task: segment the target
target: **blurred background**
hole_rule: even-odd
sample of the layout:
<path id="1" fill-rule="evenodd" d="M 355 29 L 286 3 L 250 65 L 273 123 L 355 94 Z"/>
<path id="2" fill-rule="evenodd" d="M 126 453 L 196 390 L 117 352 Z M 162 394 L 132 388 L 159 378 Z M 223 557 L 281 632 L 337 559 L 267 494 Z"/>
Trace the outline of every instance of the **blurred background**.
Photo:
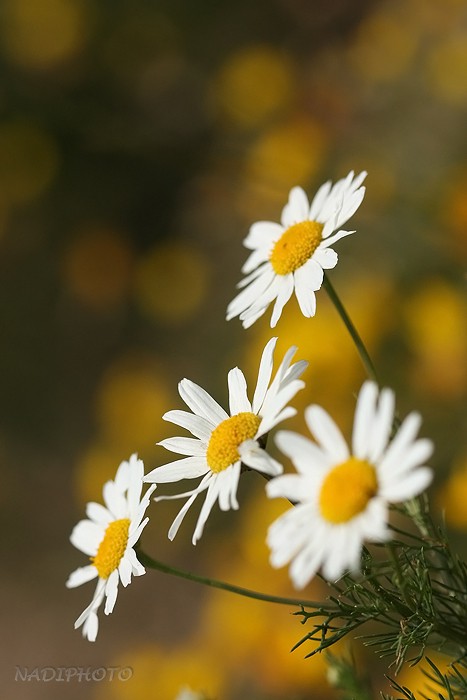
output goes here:
<path id="1" fill-rule="evenodd" d="M 92 700 L 172 700 L 183 687 L 205 692 L 211 700 L 308 700 L 338 697 L 328 684 L 323 658 L 303 659 L 310 647 L 289 651 L 306 631 L 289 608 L 241 599 L 151 571 L 120 593 L 113 616 L 103 616 L 96 644 L 85 641 L 72 623 L 92 598 L 93 583 L 69 592 L 64 585 L 69 573 L 86 561 L 67 539 L 89 500 L 101 500 L 102 484 L 136 450 L 149 470 L 169 459 L 156 442 L 179 431 L 160 419 L 168 409 L 182 408 L 176 383 L 186 375 L 226 404 L 226 373 L 235 364 L 245 370 L 252 391 L 263 346 L 270 337 L 269 312 L 248 331 L 224 318 L 247 253 L 241 244 L 252 221 L 277 220 L 292 185 L 301 184 L 311 196 L 324 180 L 342 178 L 351 170 L 368 170 L 367 196 L 349 226 L 358 233 L 337 243 L 340 263 L 330 276 L 369 349 L 384 383 L 396 389 L 401 416 L 415 408 L 424 415 L 422 434 L 434 439 L 436 480 L 430 492 L 434 512 L 445 517 L 458 550 L 467 556 L 467 450 L 461 439 L 466 430 L 467 341 L 465 277 L 467 246 L 467 2 L 460 0 L 236 0 L 132 0 L 2 0 L 0 24 L 0 431 L 2 578 L 1 680 L 4 697 L 33 700 L 88 697 Z M 239 513 L 213 512 L 202 540 L 193 548 L 190 540 L 200 504 L 194 506 L 173 544 L 168 542 L 166 532 L 182 503 L 178 501 L 152 505 L 141 545 L 151 556 L 187 569 L 274 594 L 295 595 L 285 571 L 271 571 L 264 539 L 267 526 L 284 507 L 265 499 L 262 477 L 250 473 L 241 480 Z M 322 289 L 315 319 L 303 320 L 293 299 L 278 324 L 279 352 L 297 343 L 297 359 L 308 359 L 307 387 L 293 402 L 300 410 L 312 402 L 323 404 L 349 434 L 356 393 L 365 375 L 352 343 Z M 132 666 L 134 675 L 128 682 L 15 682 L 15 667 L 92 666 Z M 374 674 L 375 698 L 387 667 L 355 647 L 363 670 Z M 313 583 L 303 595 L 317 599 L 326 592 Z M 415 690 L 423 680 L 399 678 Z M 301 416 L 286 427 L 303 429 Z"/>

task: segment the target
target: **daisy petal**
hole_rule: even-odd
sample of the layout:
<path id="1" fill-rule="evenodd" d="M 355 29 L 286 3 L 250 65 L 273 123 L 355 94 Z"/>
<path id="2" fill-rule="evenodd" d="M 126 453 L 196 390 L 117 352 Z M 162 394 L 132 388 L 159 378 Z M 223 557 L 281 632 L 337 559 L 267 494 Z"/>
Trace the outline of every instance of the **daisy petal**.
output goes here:
<path id="1" fill-rule="evenodd" d="M 235 415 L 241 412 L 251 412 L 251 406 L 247 394 L 247 386 L 245 378 L 242 372 L 237 367 L 229 371 L 228 376 L 229 402 L 230 414 Z"/>
<path id="2" fill-rule="evenodd" d="M 183 379 L 179 384 L 179 392 L 181 397 L 191 410 L 196 414 L 207 420 L 215 426 L 220 422 L 226 419 L 228 416 L 224 410 L 202 387 L 187 379 Z"/>

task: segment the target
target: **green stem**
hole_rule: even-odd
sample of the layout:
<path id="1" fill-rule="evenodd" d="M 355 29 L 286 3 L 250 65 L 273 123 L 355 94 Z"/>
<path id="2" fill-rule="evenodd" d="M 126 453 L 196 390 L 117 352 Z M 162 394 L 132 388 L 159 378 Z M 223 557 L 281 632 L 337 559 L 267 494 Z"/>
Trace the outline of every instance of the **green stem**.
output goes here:
<path id="1" fill-rule="evenodd" d="M 324 274 L 323 285 L 342 320 L 353 340 L 363 364 L 369 377 L 378 383 L 377 375 L 372 361 L 361 338 L 330 281 L 326 274 Z"/>
<path id="2" fill-rule="evenodd" d="M 270 595 L 265 594 L 217 580 L 191 573 L 165 564 L 155 560 L 138 548 L 137 555 L 140 562 L 146 567 L 189 580 L 197 582 L 207 586 L 220 589 L 246 597 L 263 601 L 291 606 L 310 607 L 319 608 L 320 604 L 315 602 Z"/>

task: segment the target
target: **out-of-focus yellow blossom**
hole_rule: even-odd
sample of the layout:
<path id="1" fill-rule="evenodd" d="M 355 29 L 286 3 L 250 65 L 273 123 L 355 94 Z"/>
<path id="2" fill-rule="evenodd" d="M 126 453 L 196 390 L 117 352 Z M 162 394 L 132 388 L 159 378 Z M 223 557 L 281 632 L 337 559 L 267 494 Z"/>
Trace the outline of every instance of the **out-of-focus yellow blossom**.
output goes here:
<path id="1" fill-rule="evenodd" d="M 282 122 L 273 126 L 262 133 L 247 155 L 245 176 L 246 184 L 246 197 L 250 188 L 257 189 L 266 188 L 282 192 L 282 201 L 284 191 L 288 191 L 294 184 L 307 182 L 315 174 L 321 165 L 327 146 L 328 137 L 325 130 L 319 124 L 300 114 L 297 114 Z M 251 213 L 253 219 L 258 219 L 258 211 Z"/>
<path id="2" fill-rule="evenodd" d="M 465 30 L 441 39 L 439 44 L 434 47 L 429 58 L 427 69 L 429 83 L 432 90 L 438 98 L 448 103 L 461 106 L 467 104 L 467 34 Z"/>
<path id="3" fill-rule="evenodd" d="M 160 322 L 171 324 L 176 324 L 184 321 L 199 309 L 207 294 L 210 270 L 208 261 L 201 251 L 187 245 L 178 243 L 168 243 L 156 246 L 140 261 L 136 277 L 136 288 L 137 300 L 144 311 Z"/>
<path id="4" fill-rule="evenodd" d="M 213 657 L 212 653 L 198 645 L 188 644 L 174 648 L 164 648 L 155 644 L 149 644 L 140 648 L 126 651 L 122 659 L 115 660 L 115 665 L 122 668 L 130 666 L 133 670 L 133 676 L 127 681 L 99 685 L 95 700 L 175 700 L 181 687 L 195 688 L 209 698 L 221 700 L 225 694 L 225 678 L 218 660 L 219 656 Z"/>
<path id="5" fill-rule="evenodd" d="M 270 117 L 288 104 L 293 94 L 294 86 L 293 68 L 289 59 L 274 48 L 267 46 L 258 45 L 245 48 L 233 54 L 223 66 L 218 76 L 214 89 L 216 98 L 224 112 L 234 123 L 246 128 L 256 126 Z"/>
<path id="6" fill-rule="evenodd" d="M 132 264 L 132 252 L 123 237 L 118 233 L 104 226 L 91 225 L 78 233 L 67 249 L 63 262 L 64 281 L 72 295 L 85 304 L 99 311 L 114 307 L 123 300 L 129 289 Z"/>
<path id="7" fill-rule="evenodd" d="M 73 478 L 74 484 L 74 491 L 77 500 L 80 504 L 92 501 L 99 502 L 102 497 L 102 487 L 105 482 L 115 477 L 115 465 L 122 461 L 122 452 L 114 447 L 101 443 L 96 443 L 89 446 L 88 448 L 78 461 L 75 467 Z"/>
<path id="8" fill-rule="evenodd" d="M 399 79 L 402 74 L 408 70 L 416 49 L 417 41 L 415 27 L 407 25 L 389 6 L 370 15 L 360 24 L 356 40 L 350 47 L 349 56 L 354 67 L 363 78 L 374 83 L 383 82 L 388 82 Z"/>
<path id="9" fill-rule="evenodd" d="M 35 71 L 55 67 L 73 56 L 83 48 L 88 30 L 89 16 L 89 6 L 85 0 L 41 0 L 37 1 L 25 0 L 4 0 L 2 11 L 2 23 L 3 47 L 9 59 L 24 68 Z"/>
<path id="10" fill-rule="evenodd" d="M 467 511 L 466 507 L 467 499 L 467 454 L 453 468 L 445 484 L 442 486 L 438 495 L 438 505 L 442 509 L 447 525 L 462 530 L 467 530 Z"/>
<path id="11" fill-rule="evenodd" d="M 424 391 L 439 396 L 454 398 L 461 396 L 466 389 L 467 377 L 467 369 L 465 359 L 467 355 L 467 328 L 465 323 L 467 308 L 465 301 L 450 284 L 441 279 L 433 278 L 423 284 L 412 297 L 408 299 L 403 310 L 408 331 L 408 338 L 414 355 L 411 372 L 414 383 Z"/>
<path id="12" fill-rule="evenodd" d="M 96 400 L 97 416 L 103 438 L 112 444 L 124 454 L 132 450 L 138 453 L 155 445 L 158 438 L 167 434 L 169 429 L 161 417 L 174 401 L 174 397 L 168 386 L 166 370 L 162 362 L 158 363 L 155 358 L 136 355 L 131 357 L 125 357 L 116 362 L 108 371 L 101 382 Z"/>
<path id="13" fill-rule="evenodd" d="M 60 159 L 56 144 L 51 136 L 35 124 L 24 122 L 2 122 L 0 126 L 0 191 L 6 204 L 15 205 L 22 204 L 43 194 L 51 184 L 57 173 Z"/>

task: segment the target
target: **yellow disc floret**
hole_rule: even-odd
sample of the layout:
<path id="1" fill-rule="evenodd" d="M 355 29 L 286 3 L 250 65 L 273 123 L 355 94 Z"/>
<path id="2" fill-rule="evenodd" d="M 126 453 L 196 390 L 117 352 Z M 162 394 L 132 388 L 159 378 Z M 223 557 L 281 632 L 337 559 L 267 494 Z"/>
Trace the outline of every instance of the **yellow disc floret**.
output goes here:
<path id="1" fill-rule="evenodd" d="M 114 570 L 117 569 L 121 559 L 125 552 L 128 540 L 128 535 L 130 523 L 130 519 L 126 518 L 113 521 L 107 526 L 104 536 L 99 546 L 96 556 L 91 558 L 91 560 L 97 569 L 100 578 L 107 579 Z"/>
<path id="2" fill-rule="evenodd" d="M 333 524 L 346 523 L 364 510 L 370 500 L 376 495 L 378 487 L 375 467 L 366 461 L 352 457 L 338 465 L 331 470 L 324 480 L 319 497 L 319 505 L 322 517 Z"/>
<path id="3" fill-rule="evenodd" d="M 254 438 L 256 434 L 261 421 L 260 417 L 250 412 L 242 412 L 223 421 L 213 430 L 208 444 L 206 456 L 207 462 L 212 472 L 219 473 L 240 459 L 238 448 L 243 441 Z"/>
<path id="4" fill-rule="evenodd" d="M 286 275 L 294 271 L 299 268 L 310 259 L 318 247 L 322 240 L 322 235 L 323 225 L 315 221 L 307 220 L 290 226 L 275 244 L 269 258 L 272 266 L 276 274 L 281 275 Z"/>

